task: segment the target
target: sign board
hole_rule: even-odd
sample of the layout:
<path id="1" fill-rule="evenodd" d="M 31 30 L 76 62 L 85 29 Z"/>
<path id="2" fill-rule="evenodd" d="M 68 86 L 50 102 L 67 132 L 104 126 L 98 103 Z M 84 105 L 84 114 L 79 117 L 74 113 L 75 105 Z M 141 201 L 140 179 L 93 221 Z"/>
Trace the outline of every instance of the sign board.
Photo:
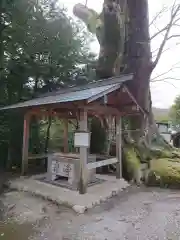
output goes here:
<path id="1" fill-rule="evenodd" d="M 85 147 L 89 148 L 90 146 L 90 133 L 88 132 L 75 132 L 74 137 L 74 146 L 77 147 Z"/>
<path id="2" fill-rule="evenodd" d="M 57 165 L 57 175 L 63 176 L 64 177 L 68 177 L 72 176 L 73 166 L 73 164 L 67 163 L 58 162 Z"/>
<path id="3" fill-rule="evenodd" d="M 74 168 L 73 164 L 61 162 L 57 162 L 53 161 L 52 164 L 52 174 L 54 174 L 65 177 L 71 177 L 73 173 L 73 168 Z"/>

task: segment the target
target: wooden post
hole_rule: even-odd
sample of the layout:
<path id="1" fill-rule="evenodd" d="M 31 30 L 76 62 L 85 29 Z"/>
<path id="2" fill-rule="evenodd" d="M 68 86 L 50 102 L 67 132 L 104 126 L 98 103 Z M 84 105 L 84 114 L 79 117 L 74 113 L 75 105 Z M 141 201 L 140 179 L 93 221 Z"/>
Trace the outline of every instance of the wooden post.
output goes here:
<path id="1" fill-rule="evenodd" d="M 118 179 L 122 178 L 122 120 L 120 116 L 119 116 L 117 117 L 116 118 L 116 156 L 118 160 L 117 164 L 116 165 L 116 178 Z"/>
<path id="2" fill-rule="evenodd" d="M 79 185 L 79 193 L 81 194 L 85 194 L 87 190 L 87 167 L 88 149 L 85 147 L 80 147 L 80 169 L 79 174 L 80 172 Z M 81 110 L 80 113 L 80 124 L 79 122 L 80 129 L 78 130 L 83 131 L 88 131 L 87 122 L 87 111 L 85 110 Z"/>
<path id="3" fill-rule="evenodd" d="M 22 155 L 22 172 L 21 170 L 22 175 L 25 175 L 27 173 L 28 167 L 28 159 L 29 137 L 29 128 L 30 120 L 30 116 L 27 112 L 24 117 L 24 121 L 23 138 Z"/>
<path id="4" fill-rule="evenodd" d="M 64 120 L 64 153 L 68 153 L 68 120 L 66 117 Z"/>

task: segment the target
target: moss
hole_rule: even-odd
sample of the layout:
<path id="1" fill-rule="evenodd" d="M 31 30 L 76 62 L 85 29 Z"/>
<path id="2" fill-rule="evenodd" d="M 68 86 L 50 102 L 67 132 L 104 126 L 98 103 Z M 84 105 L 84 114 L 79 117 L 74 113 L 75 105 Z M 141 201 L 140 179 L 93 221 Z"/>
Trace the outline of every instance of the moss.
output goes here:
<path id="1" fill-rule="evenodd" d="M 158 185 L 162 187 L 179 187 L 180 189 L 180 159 L 176 158 L 172 159 L 170 158 L 163 158 L 161 159 L 156 159 L 151 161 L 151 165 L 150 170 L 147 181 L 148 185 Z"/>
<path id="2" fill-rule="evenodd" d="M 150 153 L 152 158 L 152 159 L 167 158 L 171 158 L 172 156 L 172 152 L 166 150 L 162 148 L 163 149 L 151 149 Z"/>
<path id="3" fill-rule="evenodd" d="M 151 158 L 150 149 L 145 146 L 144 144 L 140 144 L 138 145 L 134 144 L 134 148 L 137 154 L 138 158 L 139 158 L 141 163 L 147 163 L 150 159 L 151 161 Z"/>
<path id="4" fill-rule="evenodd" d="M 174 159 L 180 158 L 180 151 L 175 149 L 169 150 L 163 148 L 161 149 L 151 149 L 150 152 L 151 159 L 160 159 L 167 158 L 172 159 L 176 158 Z"/>
<path id="5" fill-rule="evenodd" d="M 128 173 L 131 177 L 132 179 L 135 175 L 135 174 L 140 167 L 140 159 L 139 159 L 136 151 L 134 147 L 125 147 L 124 149 L 124 153 L 127 165 L 127 169 Z"/>

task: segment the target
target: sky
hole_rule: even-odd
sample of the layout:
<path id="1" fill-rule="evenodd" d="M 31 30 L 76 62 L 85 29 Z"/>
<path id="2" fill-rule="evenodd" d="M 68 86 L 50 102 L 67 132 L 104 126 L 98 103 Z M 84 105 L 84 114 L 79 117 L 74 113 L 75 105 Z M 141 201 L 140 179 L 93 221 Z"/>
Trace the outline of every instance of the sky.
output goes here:
<path id="1" fill-rule="evenodd" d="M 173 103 L 176 96 L 180 94 L 180 43 L 179 45 L 176 43 L 180 42 L 180 38 L 174 38 L 169 40 L 165 48 L 166 50 L 163 54 L 158 64 L 152 75 L 151 89 L 153 106 L 161 108 L 169 108 Z M 150 22 L 159 11 L 165 6 L 169 7 L 172 6 L 172 0 L 149 0 L 149 14 Z M 162 17 L 157 20 L 154 25 L 151 26 L 150 30 L 151 36 L 155 33 L 160 29 L 165 26 L 168 21 L 170 17 L 170 10 L 166 11 L 168 12 L 163 13 Z M 77 3 L 81 3 L 85 4 L 86 0 L 59 0 L 60 5 L 62 5 L 68 9 L 68 13 L 73 16 L 72 10 L 74 5 Z M 103 0 L 87 0 L 87 5 L 88 7 L 93 9 L 100 13 L 102 6 Z M 163 38 L 163 34 L 161 34 L 153 40 L 151 44 L 153 54 L 157 54 L 155 50 L 159 48 Z M 95 41 L 91 44 L 91 48 L 93 52 L 98 53 L 99 51 L 99 45 L 97 41 Z M 171 30 L 174 35 L 180 32 L 180 27 L 175 27 Z M 156 76 L 163 74 L 160 78 L 156 78 Z M 162 73 L 169 72 L 166 74 Z M 170 71 L 168 70 L 173 69 Z M 176 80 L 173 79 L 176 78 Z"/>

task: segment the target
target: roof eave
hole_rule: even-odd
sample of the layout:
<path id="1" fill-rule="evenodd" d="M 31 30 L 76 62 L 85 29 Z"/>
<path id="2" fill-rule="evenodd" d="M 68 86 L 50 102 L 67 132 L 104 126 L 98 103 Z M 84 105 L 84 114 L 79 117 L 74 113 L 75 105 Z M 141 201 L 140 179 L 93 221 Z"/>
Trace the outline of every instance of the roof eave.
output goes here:
<path id="1" fill-rule="evenodd" d="M 112 87 L 107 90 L 104 91 L 100 93 L 95 95 L 95 96 L 92 97 L 87 100 L 87 103 L 90 103 L 104 96 L 117 90 L 121 88 L 122 84 L 118 84 Z"/>

